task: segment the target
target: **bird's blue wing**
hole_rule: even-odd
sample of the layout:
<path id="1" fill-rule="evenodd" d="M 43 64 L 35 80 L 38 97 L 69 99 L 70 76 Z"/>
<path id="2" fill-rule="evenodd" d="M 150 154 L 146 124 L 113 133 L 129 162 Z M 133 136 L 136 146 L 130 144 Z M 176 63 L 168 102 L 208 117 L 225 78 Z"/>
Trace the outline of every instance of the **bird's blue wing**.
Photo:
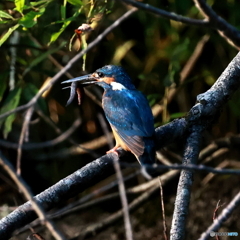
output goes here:
<path id="1" fill-rule="evenodd" d="M 127 90 L 119 91 L 110 90 L 105 93 L 103 99 L 103 106 L 105 114 L 109 122 L 116 132 L 131 151 L 137 156 L 141 155 L 144 150 L 144 144 L 143 137 L 152 137 L 154 133 L 154 123 L 152 113 L 147 100 L 143 95 L 143 94 L 136 90 Z"/>

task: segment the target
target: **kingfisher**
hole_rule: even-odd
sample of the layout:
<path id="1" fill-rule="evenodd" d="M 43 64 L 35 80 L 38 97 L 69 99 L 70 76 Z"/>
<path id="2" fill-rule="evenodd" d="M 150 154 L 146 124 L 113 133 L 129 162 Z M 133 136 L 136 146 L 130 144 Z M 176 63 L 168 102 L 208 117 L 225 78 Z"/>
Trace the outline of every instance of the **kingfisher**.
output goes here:
<path id="1" fill-rule="evenodd" d="M 150 106 L 145 96 L 135 88 L 129 76 L 122 67 L 113 65 L 107 65 L 95 71 L 94 73 L 72 79 L 62 82 L 63 83 L 71 83 L 76 89 L 76 84 L 87 85 L 95 84 L 103 88 L 104 92 L 102 98 L 102 104 L 105 115 L 112 129 L 116 142 L 116 146 L 107 152 L 108 153 L 114 152 L 118 155 L 117 150 L 120 146 L 126 151 L 133 153 L 141 165 L 155 164 L 155 137 L 154 120 Z M 69 100 L 73 98 L 73 89 L 71 89 L 71 95 Z"/>

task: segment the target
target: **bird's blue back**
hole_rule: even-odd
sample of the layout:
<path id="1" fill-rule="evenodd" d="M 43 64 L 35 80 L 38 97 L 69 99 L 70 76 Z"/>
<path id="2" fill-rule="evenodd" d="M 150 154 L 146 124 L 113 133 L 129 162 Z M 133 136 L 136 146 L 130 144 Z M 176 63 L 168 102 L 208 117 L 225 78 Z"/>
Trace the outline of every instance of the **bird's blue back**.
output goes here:
<path id="1" fill-rule="evenodd" d="M 136 90 L 130 90 L 126 89 L 122 90 L 113 90 L 110 88 L 106 89 L 103 97 L 103 107 L 106 116 L 109 122 L 117 129 L 119 129 L 124 132 L 127 136 L 131 136 L 152 137 L 154 134 L 154 122 L 152 113 L 147 100 L 144 95 L 140 92 Z"/>

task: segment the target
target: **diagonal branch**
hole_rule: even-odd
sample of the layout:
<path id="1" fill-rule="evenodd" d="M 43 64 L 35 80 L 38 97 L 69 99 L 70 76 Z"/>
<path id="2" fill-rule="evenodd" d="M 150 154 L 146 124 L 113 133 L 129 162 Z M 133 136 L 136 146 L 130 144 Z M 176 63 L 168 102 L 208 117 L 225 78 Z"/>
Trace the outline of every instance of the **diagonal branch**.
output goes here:
<path id="1" fill-rule="evenodd" d="M 230 44 L 240 49 L 240 31 L 218 15 L 206 2 L 205 0 L 192 0 L 194 1 L 196 6 L 205 17 L 206 18 L 207 18 L 210 23 L 211 27 L 212 27 L 218 30 L 219 34 L 225 38 Z"/>
<path id="2" fill-rule="evenodd" d="M 142 3 L 138 1 L 132 0 L 119 0 L 121 1 L 138 8 L 141 9 L 142 9 L 155 14 L 162 17 L 180 22 L 191 25 L 200 26 L 209 26 L 209 22 L 206 20 L 202 20 L 194 19 L 182 16 L 175 13 L 169 12 L 162 9 L 157 8 L 152 6 L 148 4 Z"/>
<path id="3" fill-rule="evenodd" d="M 199 239 L 200 240 L 205 240 L 209 239 L 209 236 L 213 236 L 210 233 L 218 230 L 223 223 L 228 219 L 234 210 L 238 207 L 239 207 L 240 203 L 240 191 L 232 200 L 228 205 L 226 208 L 225 207 L 221 213 L 207 230 L 203 233 Z M 236 237 L 239 233 L 236 232 L 237 235 L 235 235 Z"/>
<path id="4" fill-rule="evenodd" d="M 111 159 L 111 154 L 109 154 L 97 159 L 69 176 L 63 179 L 53 186 L 44 191 L 33 198 L 36 203 L 41 205 L 46 210 L 52 208 L 61 201 L 69 198 L 84 190 L 103 179 L 113 174 L 114 172 Z M 29 201 L 24 204 L 18 208 L 6 217 L 0 220 L 0 239 L 5 240 L 9 239 L 14 230 L 25 225 L 30 222 L 36 218 L 36 216 L 31 206 L 31 204 Z"/>

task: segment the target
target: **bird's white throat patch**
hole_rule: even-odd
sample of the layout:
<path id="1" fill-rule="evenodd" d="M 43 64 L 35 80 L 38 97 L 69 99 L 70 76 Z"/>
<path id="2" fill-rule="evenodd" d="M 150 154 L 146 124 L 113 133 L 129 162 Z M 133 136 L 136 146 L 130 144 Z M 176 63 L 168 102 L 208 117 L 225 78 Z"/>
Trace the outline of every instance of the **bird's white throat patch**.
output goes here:
<path id="1" fill-rule="evenodd" d="M 120 90 L 120 91 L 124 89 L 126 89 L 121 83 L 115 82 L 111 82 L 112 90 Z"/>

